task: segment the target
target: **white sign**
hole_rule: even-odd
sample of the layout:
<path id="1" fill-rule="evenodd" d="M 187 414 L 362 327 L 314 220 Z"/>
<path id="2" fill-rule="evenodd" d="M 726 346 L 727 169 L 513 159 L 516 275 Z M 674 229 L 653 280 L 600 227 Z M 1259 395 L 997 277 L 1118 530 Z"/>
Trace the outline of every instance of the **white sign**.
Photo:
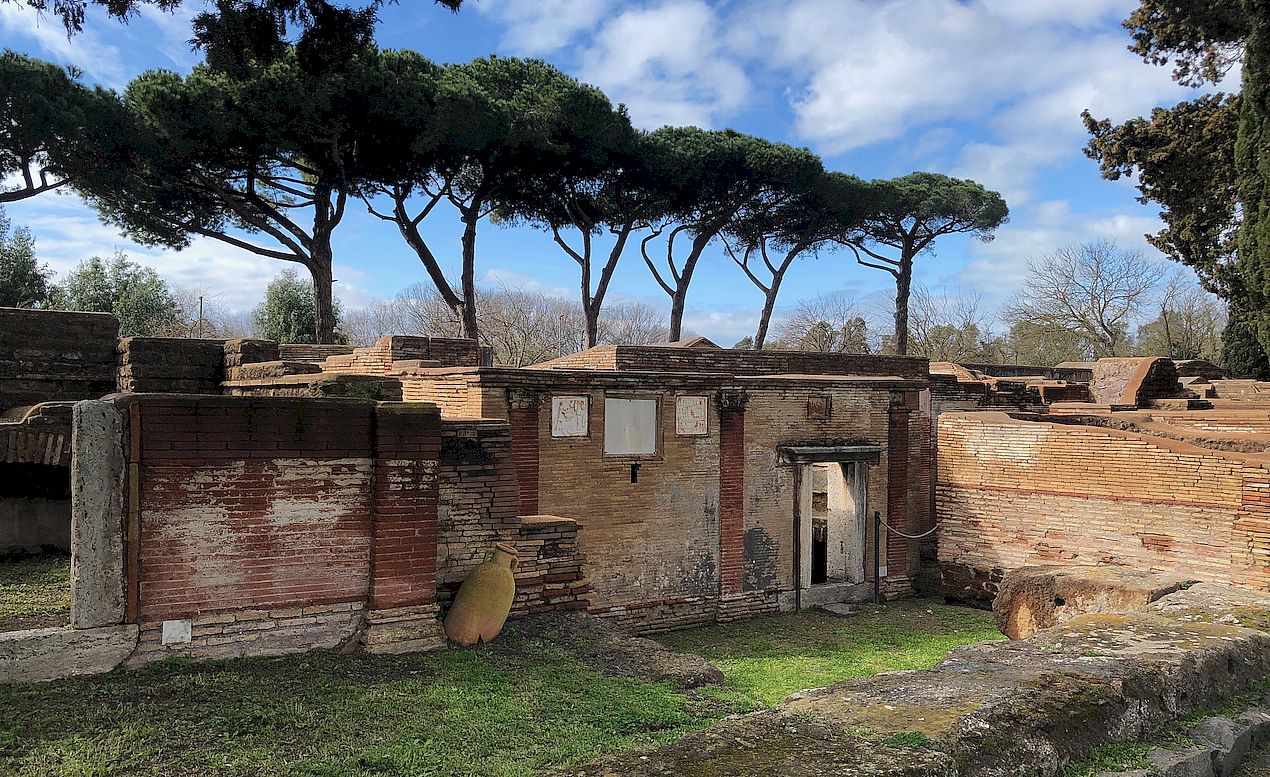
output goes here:
<path id="1" fill-rule="evenodd" d="M 552 401 L 552 437 L 587 437 L 589 430 L 589 396 L 553 396 Z"/>
<path id="2" fill-rule="evenodd" d="M 657 399 L 626 399 L 605 397 L 604 453 L 608 455 L 636 455 L 656 453 L 657 429 Z"/>
<path id="3" fill-rule="evenodd" d="M 187 619 L 167 620 L 162 622 L 161 629 L 161 645 L 167 645 L 188 643 L 192 641 L 192 620 Z"/>
<path id="4" fill-rule="evenodd" d="M 676 400 L 676 434 L 684 436 L 703 436 L 708 434 L 708 401 L 706 396 L 678 396 Z"/>

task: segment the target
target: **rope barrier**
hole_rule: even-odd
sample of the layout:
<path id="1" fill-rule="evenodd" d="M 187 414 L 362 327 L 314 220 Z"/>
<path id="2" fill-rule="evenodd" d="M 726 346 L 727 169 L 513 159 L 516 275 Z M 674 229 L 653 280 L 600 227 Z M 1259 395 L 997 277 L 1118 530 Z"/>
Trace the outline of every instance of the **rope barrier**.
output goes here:
<path id="1" fill-rule="evenodd" d="M 884 521 L 879 519 L 878 522 L 888 530 L 906 539 L 920 539 L 930 535 L 936 531 L 938 527 L 938 524 L 922 534 L 912 535 L 901 532 L 891 527 Z"/>

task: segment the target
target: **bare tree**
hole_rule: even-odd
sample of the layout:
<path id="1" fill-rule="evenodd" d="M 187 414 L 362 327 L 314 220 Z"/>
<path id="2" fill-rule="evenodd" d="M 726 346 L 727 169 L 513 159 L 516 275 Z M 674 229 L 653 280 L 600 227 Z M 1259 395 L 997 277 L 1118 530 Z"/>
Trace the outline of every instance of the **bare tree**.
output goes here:
<path id="1" fill-rule="evenodd" d="M 605 344 L 645 345 L 667 342 L 669 331 L 665 324 L 665 313 L 656 307 L 642 302 L 622 302 L 606 306 L 599 327 L 599 342 Z"/>
<path id="2" fill-rule="evenodd" d="M 872 351 L 867 324 L 854 300 L 844 295 L 836 294 L 801 300 L 792 311 L 778 319 L 775 329 L 776 340 L 772 345 L 778 349 L 846 353 L 868 353 Z"/>
<path id="3" fill-rule="evenodd" d="M 493 290 L 484 290 L 478 295 L 477 304 L 483 343 L 492 348 L 494 365 L 519 367 L 544 361 L 581 350 L 585 335 L 585 320 L 578 305 L 568 300 L 540 292 L 501 285 Z"/>
<path id="4" fill-rule="evenodd" d="M 232 311 L 225 306 L 222 295 L 209 293 L 202 289 L 178 288 L 170 289 L 170 295 L 176 306 L 177 315 L 173 320 L 164 324 L 153 332 L 153 336 L 194 339 L 228 339 L 252 336 L 252 327 L 249 313 L 245 311 Z"/>
<path id="5" fill-rule="evenodd" d="M 1168 356 L 1181 359 L 1203 359 L 1219 363 L 1222 353 L 1222 336 L 1227 320 L 1225 306 L 1219 298 L 1202 288 L 1179 271 L 1171 277 L 1160 296 L 1158 318 L 1139 327 L 1137 348 L 1138 354 Z"/>
<path id="6" fill-rule="evenodd" d="M 1167 272 L 1166 264 L 1152 260 L 1140 251 L 1119 249 L 1112 241 L 1094 241 L 1078 246 L 1066 247 L 1029 262 L 1029 272 L 1022 288 L 1006 309 L 1005 317 L 1012 325 L 1022 323 L 1041 331 L 1065 331 L 1076 335 L 1084 344 L 1089 358 L 1127 355 L 1131 349 L 1130 328 L 1137 322 Z"/>
<path id="7" fill-rule="evenodd" d="M 934 295 L 926 286 L 918 285 L 913 288 L 910 307 L 909 326 L 910 339 L 908 353 L 912 355 L 924 356 L 936 361 L 970 362 L 991 361 L 993 357 L 991 328 L 980 309 L 982 296 L 977 292 L 957 289 Z"/>

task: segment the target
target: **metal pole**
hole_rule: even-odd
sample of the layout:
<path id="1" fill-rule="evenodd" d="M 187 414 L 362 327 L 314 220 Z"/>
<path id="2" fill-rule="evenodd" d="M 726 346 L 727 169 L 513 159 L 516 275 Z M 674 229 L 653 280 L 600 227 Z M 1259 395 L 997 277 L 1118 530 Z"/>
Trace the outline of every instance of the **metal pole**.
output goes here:
<path id="1" fill-rule="evenodd" d="M 873 540 L 874 604 L 882 604 L 882 598 L 880 580 L 880 572 L 881 532 L 882 524 L 880 516 L 880 511 L 874 511 Z"/>
<path id="2" fill-rule="evenodd" d="M 794 566 L 793 571 L 795 594 L 795 613 L 801 613 L 802 564 L 801 529 L 802 520 L 801 507 L 803 472 L 803 464 L 794 464 L 794 481 L 793 489 L 794 495 L 793 548 Z"/>

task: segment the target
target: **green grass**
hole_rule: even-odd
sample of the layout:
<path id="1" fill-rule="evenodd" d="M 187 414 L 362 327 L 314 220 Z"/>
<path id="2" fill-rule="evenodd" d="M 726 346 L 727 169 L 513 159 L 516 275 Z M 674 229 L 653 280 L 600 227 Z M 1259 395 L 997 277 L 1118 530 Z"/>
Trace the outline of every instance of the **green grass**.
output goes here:
<path id="1" fill-rule="evenodd" d="M 935 663 L 950 646 L 997 635 L 983 614 L 938 605 L 903 603 L 850 620 L 815 612 L 697 630 L 661 639 L 727 655 L 728 686 L 683 694 L 666 685 L 600 675 L 567 653 L 539 639 L 503 640 L 482 648 L 395 657 L 317 653 L 281 658 L 195 664 L 169 662 L 138 671 L 38 685 L 0 686 L 0 775 L 102 777 L 117 775 L 247 777 L 270 775 L 302 777 L 389 776 L 524 777 L 589 761 L 606 753 L 666 742 L 734 713 L 748 711 L 775 700 L 774 686 L 755 682 L 749 671 L 738 672 L 749 638 L 763 645 L 750 651 L 766 654 L 788 687 L 801 688 L 864 673 Z"/>
<path id="2" fill-rule="evenodd" d="M 728 685 L 745 696 L 773 706 L 795 691 L 829 685 L 836 681 L 896 670 L 928 668 L 943 659 L 951 649 L 964 644 L 1002 638 L 990 613 L 933 603 L 929 600 L 905 600 L 880 607 L 862 606 L 860 614 L 849 618 L 836 617 L 816 609 L 797 614 L 784 614 L 719 626 L 711 626 L 663 635 L 658 639 L 674 649 L 702 654 L 724 672 Z"/>
<path id="3" fill-rule="evenodd" d="M 1146 755 L 1155 747 L 1150 743 L 1109 743 L 1096 747 L 1086 758 L 1068 765 L 1060 771 L 1058 777 L 1092 777 L 1103 772 L 1113 772 L 1148 769 L 1152 766 Z"/>
<path id="4" fill-rule="evenodd" d="M 70 556 L 46 555 L 19 560 L 0 561 L 0 631 L 62 625 L 69 624 L 70 602 Z"/>

